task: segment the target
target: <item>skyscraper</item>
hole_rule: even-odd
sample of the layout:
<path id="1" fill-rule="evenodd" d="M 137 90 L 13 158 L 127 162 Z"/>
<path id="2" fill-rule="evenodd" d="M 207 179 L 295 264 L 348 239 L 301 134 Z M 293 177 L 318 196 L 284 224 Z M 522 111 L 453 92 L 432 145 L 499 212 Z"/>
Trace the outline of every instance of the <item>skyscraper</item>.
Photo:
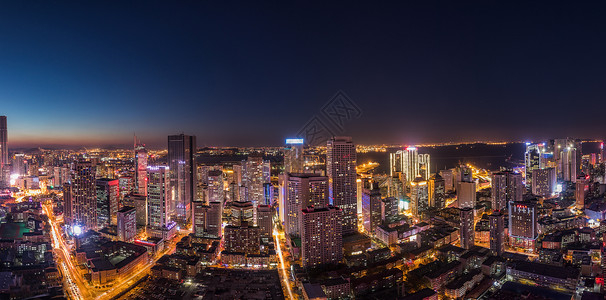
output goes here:
<path id="1" fill-rule="evenodd" d="M 97 200 L 95 188 L 96 179 L 95 181 L 96 167 L 89 161 L 77 161 L 75 166 L 72 183 L 72 211 L 74 212 L 72 216 L 72 226 L 77 225 L 84 226 L 88 229 L 97 229 Z"/>
<path id="2" fill-rule="evenodd" d="M 303 162 L 304 162 L 303 149 L 304 142 L 303 139 L 286 139 L 286 146 L 284 150 L 284 173 L 304 173 Z"/>
<path id="3" fill-rule="evenodd" d="M 4 186 L 8 186 L 10 184 L 9 179 L 10 173 L 8 155 L 7 141 L 8 137 L 7 122 L 7 116 L 0 116 L 0 187 Z"/>
<path id="4" fill-rule="evenodd" d="M 419 176 L 428 181 L 430 174 L 430 154 L 419 154 L 417 148 L 411 145 L 404 150 L 399 150 L 395 153 L 390 154 L 390 162 L 391 166 L 389 175 L 394 176 L 396 172 L 402 172 L 404 175 L 404 179 L 408 182 L 412 182 L 415 178 Z"/>
<path id="5" fill-rule="evenodd" d="M 581 141 L 568 138 L 564 139 L 556 139 L 554 142 L 554 155 L 557 166 L 557 174 L 559 179 L 574 182 L 577 177 L 577 173 L 581 172 L 581 167 L 582 145 Z"/>
<path id="6" fill-rule="evenodd" d="M 507 204 L 511 201 L 521 201 L 524 193 L 524 187 L 522 181 L 522 175 L 519 173 L 515 173 L 511 171 L 501 171 L 492 173 L 492 184 L 491 197 L 493 210 L 505 210 Z"/>
<path id="7" fill-rule="evenodd" d="M 148 154 L 144 144 L 138 143 L 135 136 L 134 152 L 135 170 L 135 188 L 138 194 L 145 196 L 147 195 L 147 174 Z"/>
<path id="8" fill-rule="evenodd" d="M 73 202 L 73 193 L 72 184 L 69 182 L 65 182 L 63 185 L 63 189 L 64 211 L 64 223 L 68 226 L 72 226 L 74 223 L 75 214 L 76 214 L 75 210 L 75 206 Z"/>
<path id="9" fill-rule="evenodd" d="M 362 200 L 362 205 L 363 227 L 366 234 L 373 236 L 376 228 L 378 226 L 381 224 L 381 194 L 380 189 L 377 184 L 368 189 L 363 189 Z"/>
<path id="10" fill-rule="evenodd" d="M 242 161 L 243 183 L 246 188 L 248 199 L 241 199 L 242 201 L 247 200 L 252 202 L 255 207 L 259 204 L 264 204 L 264 183 L 268 182 L 268 178 L 264 173 L 265 163 L 261 154 L 251 154 L 246 161 Z"/>
<path id="11" fill-rule="evenodd" d="M 208 201 L 219 202 L 224 203 L 225 194 L 224 189 L 223 172 L 220 170 L 212 170 L 208 172 Z"/>
<path id="12" fill-rule="evenodd" d="M 472 208 L 467 207 L 460 209 L 460 243 L 462 248 L 469 249 L 474 246 L 474 236 L 475 232 L 474 223 L 474 213 Z"/>
<path id="13" fill-rule="evenodd" d="M 418 217 L 425 211 L 429 208 L 429 194 L 427 182 L 420 177 L 417 177 L 414 181 L 410 182 L 411 193 L 410 200 L 410 204 L 411 212 L 413 216 Z"/>
<path id="14" fill-rule="evenodd" d="M 473 208 L 476 203 L 476 183 L 472 181 L 471 182 L 465 181 L 460 181 L 457 186 L 457 196 L 458 208 Z"/>
<path id="15" fill-rule="evenodd" d="M 258 220 L 257 222 L 258 224 L 260 235 L 262 239 L 267 241 L 271 240 L 271 238 L 273 231 L 273 215 L 274 211 L 270 205 L 260 205 L 257 207 L 258 213 L 257 211 Z"/>
<path id="16" fill-rule="evenodd" d="M 324 206 L 328 205 L 328 178 L 324 176 L 319 176 L 315 174 L 293 173 L 288 178 L 286 183 L 285 208 L 285 232 L 293 236 L 299 236 L 301 229 L 301 210 L 309 206 Z"/>
<path id="17" fill-rule="evenodd" d="M 117 213 L 117 231 L 119 240 L 129 242 L 133 240 L 136 235 L 137 229 L 136 230 L 137 223 L 136 212 L 136 208 L 131 206 L 123 206 Z"/>
<path id="18" fill-rule="evenodd" d="M 538 236 L 537 217 L 537 208 L 536 203 L 528 201 L 521 202 L 509 202 L 509 227 L 510 245 L 517 247 L 523 247 L 527 249 L 534 249 L 535 243 Z"/>
<path id="19" fill-rule="evenodd" d="M 588 192 L 589 188 L 589 176 L 585 176 L 585 175 L 581 173 L 582 174 L 578 176 L 576 180 L 575 187 L 575 205 L 577 209 L 583 211 L 585 208 L 585 198 Z"/>
<path id="20" fill-rule="evenodd" d="M 445 181 L 440 175 L 436 173 L 430 177 L 428 182 L 429 196 L 429 207 L 444 208 L 445 204 Z"/>
<path id="21" fill-rule="evenodd" d="M 532 178 L 532 194 L 539 196 L 547 197 L 552 195 L 554 193 L 557 182 L 556 172 L 555 168 L 542 168 L 533 171 Z"/>
<path id="22" fill-rule="evenodd" d="M 447 170 L 442 170 L 439 172 L 440 176 L 444 179 L 445 187 L 445 192 L 449 192 L 454 190 L 455 189 L 454 180 L 454 176 L 452 168 Z"/>
<path id="23" fill-rule="evenodd" d="M 114 179 L 102 178 L 96 180 L 97 217 L 97 224 L 99 228 L 108 227 L 110 224 L 115 225 L 117 221 L 117 213 L 119 209 L 119 179 Z"/>
<path id="24" fill-rule="evenodd" d="M 169 167 L 163 166 L 148 166 L 147 172 L 148 176 L 148 235 L 155 237 L 166 238 L 169 227 L 172 227 L 171 222 L 171 217 L 169 213 L 170 197 L 170 193 L 171 189 L 169 173 Z"/>
<path id="25" fill-rule="evenodd" d="M 489 217 L 489 222 L 490 244 L 490 248 L 492 255 L 499 256 L 504 253 L 504 235 L 505 237 L 504 228 L 504 215 L 499 211 L 494 211 Z"/>
<path id="26" fill-rule="evenodd" d="M 202 237 L 210 237 L 217 238 L 221 237 L 221 229 L 223 209 L 222 203 L 218 202 L 211 202 L 207 205 L 201 201 L 195 201 L 193 204 L 193 232 L 195 236 Z"/>
<path id="27" fill-rule="evenodd" d="M 342 233 L 351 233 L 357 231 L 357 202 L 356 171 L 356 149 L 351 137 L 335 137 L 327 142 L 326 167 L 329 180 L 329 196 L 332 201 L 332 204 L 338 207 L 342 210 Z"/>
<path id="28" fill-rule="evenodd" d="M 341 218 L 342 214 L 342 210 L 337 207 L 330 206 L 319 208 L 309 207 L 302 210 L 302 219 L 303 223 L 301 236 L 302 264 L 302 268 L 311 268 L 320 266 L 324 264 L 337 264 L 343 259 Z"/>
<path id="29" fill-rule="evenodd" d="M 197 149 L 195 136 L 181 134 L 179 135 L 172 135 L 168 136 L 168 163 L 170 170 L 170 179 L 171 185 L 174 195 L 174 203 L 171 202 L 169 208 L 170 214 L 174 215 L 175 221 L 181 224 L 187 223 L 191 216 L 191 203 L 195 200 L 197 187 L 196 174 L 195 157 Z"/>
<path id="30" fill-rule="evenodd" d="M 526 186 L 528 190 L 531 190 L 532 184 L 532 175 L 534 170 L 541 168 L 542 162 L 541 163 L 543 148 L 544 144 L 528 143 L 526 144 L 525 159 L 525 172 Z"/>

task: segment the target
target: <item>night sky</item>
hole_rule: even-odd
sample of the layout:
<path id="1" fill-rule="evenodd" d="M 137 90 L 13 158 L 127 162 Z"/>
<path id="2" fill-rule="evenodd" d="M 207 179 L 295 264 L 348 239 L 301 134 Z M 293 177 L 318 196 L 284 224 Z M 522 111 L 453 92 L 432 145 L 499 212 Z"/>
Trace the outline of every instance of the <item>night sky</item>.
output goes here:
<path id="1" fill-rule="evenodd" d="M 356 3 L 262 2 L 258 1 L 199 3 L 190 2 L 104 1 L 98 3 L 57 1 L 16 1 L 0 5 L 0 113 L 9 117 L 9 142 L 11 147 L 42 145 L 130 145 L 134 131 L 150 146 L 166 146 L 166 135 L 184 132 L 197 135 L 198 145 L 281 145 L 285 137 L 295 135 L 337 91 L 342 90 L 358 105 L 363 114 L 346 122 L 341 134 L 352 135 L 357 143 L 415 143 L 470 140 L 529 140 L 555 137 L 606 138 L 606 5 L 579 3 L 483 1 L 474 2 L 446 1 L 442 2 L 416 1 L 407 4 L 364 2 Z"/>

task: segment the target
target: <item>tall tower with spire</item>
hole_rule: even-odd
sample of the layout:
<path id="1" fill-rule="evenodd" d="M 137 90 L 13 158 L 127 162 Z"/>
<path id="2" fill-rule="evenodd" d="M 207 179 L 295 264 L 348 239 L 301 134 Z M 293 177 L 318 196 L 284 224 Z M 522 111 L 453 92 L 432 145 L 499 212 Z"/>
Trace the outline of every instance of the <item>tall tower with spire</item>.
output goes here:
<path id="1" fill-rule="evenodd" d="M 134 148 L 135 170 L 135 182 L 137 194 L 147 196 L 147 175 L 148 155 L 145 145 L 139 141 L 135 135 L 134 138 Z"/>

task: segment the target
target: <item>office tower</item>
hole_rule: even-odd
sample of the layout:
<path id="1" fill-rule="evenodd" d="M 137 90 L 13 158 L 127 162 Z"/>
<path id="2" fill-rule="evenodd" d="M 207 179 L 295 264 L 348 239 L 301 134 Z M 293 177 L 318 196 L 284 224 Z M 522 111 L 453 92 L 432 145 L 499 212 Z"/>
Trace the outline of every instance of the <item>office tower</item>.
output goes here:
<path id="1" fill-rule="evenodd" d="M 329 181 L 327 177 L 314 174 L 294 173 L 289 175 L 286 184 L 285 211 L 285 232 L 293 236 L 299 236 L 301 228 L 301 210 L 309 206 L 325 206 L 329 204 L 328 199 L 329 192 L 328 183 Z"/>
<path id="2" fill-rule="evenodd" d="M 70 227 L 73 223 L 74 225 L 75 211 L 75 206 L 73 202 L 73 191 L 71 182 L 67 182 L 63 184 L 63 189 L 64 211 L 64 223 Z"/>
<path id="3" fill-rule="evenodd" d="M 525 191 L 522 175 L 521 173 L 510 172 L 508 173 L 507 190 L 507 201 L 520 201 L 523 199 L 523 195 Z"/>
<path id="4" fill-rule="evenodd" d="M 445 204 L 445 181 L 440 175 L 436 173 L 430 177 L 428 182 L 429 196 L 429 206 L 437 208 L 444 208 Z"/>
<path id="5" fill-rule="evenodd" d="M 458 208 L 473 208 L 476 203 L 476 182 L 471 182 L 463 181 L 458 183 L 457 196 Z"/>
<path id="6" fill-rule="evenodd" d="M 606 150 L 604 146 L 604 142 L 601 142 L 600 145 L 600 163 L 606 163 Z"/>
<path id="7" fill-rule="evenodd" d="M 312 268 L 320 266 L 324 264 L 337 264 L 343 259 L 342 236 L 342 229 L 341 225 L 342 211 L 340 208 L 332 206 L 318 208 L 310 207 L 302 210 L 302 230 L 301 234 L 302 268 Z"/>
<path id="8" fill-rule="evenodd" d="M 411 193 L 410 198 L 410 204 L 411 212 L 413 216 L 418 217 L 425 211 L 429 208 L 429 194 L 427 182 L 420 177 L 417 177 L 414 181 L 410 182 Z"/>
<path id="9" fill-rule="evenodd" d="M 491 197 L 492 207 L 493 210 L 502 210 L 506 208 L 507 200 L 507 180 L 508 174 L 505 172 L 493 172 L 492 175 Z"/>
<path id="10" fill-rule="evenodd" d="M 102 178 L 96 180 L 97 217 L 97 225 L 99 228 L 108 227 L 110 224 L 115 225 L 117 221 L 117 213 L 119 209 L 119 179 L 114 179 Z"/>
<path id="11" fill-rule="evenodd" d="M 509 171 L 492 172 L 492 188 L 491 192 L 492 208 L 494 210 L 505 210 L 507 204 L 511 201 L 521 201 L 524 193 L 524 187 L 522 181 L 522 174 Z"/>
<path id="12" fill-rule="evenodd" d="M 117 213 L 117 227 L 118 239 L 122 241 L 129 242 L 133 240 L 136 235 L 137 231 L 137 227 L 136 208 L 131 206 L 123 206 Z"/>
<path id="13" fill-rule="evenodd" d="M 555 168 L 541 168 L 533 171 L 532 178 L 532 194 L 539 196 L 548 197 L 554 194 L 557 181 L 556 171 Z"/>
<path id="14" fill-rule="evenodd" d="M 372 185 L 371 188 L 363 190 L 362 201 L 362 206 L 363 226 L 364 230 L 368 235 L 373 236 L 376 228 L 378 226 L 381 224 L 381 195 L 380 188 L 376 185 Z"/>
<path id="15" fill-rule="evenodd" d="M 585 198 L 589 190 L 589 176 L 585 176 L 582 172 L 581 175 L 578 176 L 576 180 L 575 187 L 575 201 L 576 201 L 575 205 L 578 210 L 580 210 L 584 211 L 585 207 Z"/>
<path id="16" fill-rule="evenodd" d="M 169 167 L 163 166 L 148 166 L 147 172 L 148 174 L 148 210 L 148 222 L 147 222 L 149 231 L 154 232 L 154 236 L 159 236 L 158 232 L 165 231 L 171 220 L 171 217 L 169 213 L 170 197 L 171 185 Z"/>
<path id="17" fill-rule="evenodd" d="M 243 222 L 248 222 L 251 226 L 256 223 L 256 217 L 255 219 L 256 214 L 255 207 L 251 201 L 235 201 L 230 204 L 230 208 L 231 214 L 229 223 L 230 225 L 239 226 Z"/>
<path id="18" fill-rule="evenodd" d="M 491 254 L 497 256 L 501 256 L 504 252 L 504 215 L 499 211 L 494 211 L 489 217 L 490 242 L 490 246 Z"/>
<path id="19" fill-rule="evenodd" d="M 335 137 L 327 142 L 326 165 L 327 173 L 329 180 L 329 196 L 332 201 L 332 205 L 339 207 L 342 211 L 342 233 L 351 233 L 357 231 L 357 203 L 356 172 L 356 149 L 351 137 Z"/>
<path id="20" fill-rule="evenodd" d="M 389 220 L 389 219 L 398 215 L 398 199 L 394 197 L 388 197 L 381 200 L 381 220 L 385 222 Z"/>
<path id="21" fill-rule="evenodd" d="M 273 213 L 274 211 L 270 205 L 258 205 L 257 211 L 258 221 L 257 221 L 261 238 L 267 241 L 271 240 L 271 238 L 273 231 Z"/>
<path id="22" fill-rule="evenodd" d="M 445 188 L 445 192 L 449 192 L 454 190 L 455 189 L 454 180 L 454 176 L 452 168 L 447 170 L 442 170 L 439 172 L 440 176 L 444 179 Z"/>
<path id="23" fill-rule="evenodd" d="M 135 186 L 135 182 L 133 181 L 133 177 L 129 176 L 122 176 L 118 178 L 119 182 L 120 198 L 122 200 L 128 195 L 134 192 Z"/>
<path id="24" fill-rule="evenodd" d="M 76 225 L 83 226 L 87 229 L 97 229 L 97 201 L 95 185 L 96 181 L 95 179 L 96 167 L 89 161 L 78 161 L 75 165 L 72 183 L 72 201 L 74 214 L 72 220 L 72 226 Z"/>
<path id="25" fill-rule="evenodd" d="M 538 237 L 537 216 L 537 207 L 535 202 L 523 201 L 521 202 L 509 202 L 509 227 L 510 245 L 517 247 L 523 247 L 527 249 L 534 249 L 536 238 Z"/>
<path id="26" fill-rule="evenodd" d="M 525 160 L 525 172 L 526 186 L 528 190 L 531 190 L 532 184 L 532 175 L 534 170 L 541 168 L 542 150 L 544 144 L 526 143 Z"/>
<path id="27" fill-rule="evenodd" d="M 123 202 L 124 206 L 130 206 L 135 208 L 136 212 L 136 225 L 140 227 L 144 227 L 148 225 L 148 210 L 147 197 L 142 195 L 134 194 L 126 195 Z"/>
<path id="28" fill-rule="evenodd" d="M 460 209 L 460 243 L 462 248 L 469 249 L 474 246 L 474 236 L 475 232 L 474 223 L 474 213 L 472 208 L 467 207 Z"/>
<path id="29" fill-rule="evenodd" d="M 147 194 L 147 176 L 148 154 L 145 145 L 137 141 L 135 136 L 134 152 L 135 170 L 135 188 L 138 194 L 146 196 Z"/>
<path id="30" fill-rule="evenodd" d="M 284 173 L 304 173 L 303 162 L 303 147 L 304 143 L 303 139 L 297 139 L 286 139 L 286 146 L 284 150 Z"/>
<path id="31" fill-rule="evenodd" d="M 225 194 L 224 189 L 223 172 L 220 170 L 212 170 L 208 172 L 208 201 L 224 203 Z"/>
<path id="32" fill-rule="evenodd" d="M 171 201 L 169 208 L 170 214 L 175 216 L 175 221 L 181 224 L 187 223 L 191 216 L 191 204 L 197 194 L 196 190 L 197 186 L 195 168 L 195 157 L 197 149 L 195 136 L 181 134 L 179 135 L 172 135 L 168 136 L 168 163 L 170 170 L 170 180 L 175 202 Z"/>
<path id="33" fill-rule="evenodd" d="M 404 173 L 404 178 L 406 182 L 411 182 L 419 176 L 425 180 L 429 180 L 430 170 L 430 154 L 419 154 L 416 147 L 411 146 L 403 150 L 399 150 L 395 153 L 390 154 L 390 165 L 391 163 L 390 174 L 392 177 L 398 172 Z"/>
<path id="34" fill-rule="evenodd" d="M 554 156 L 556 161 L 558 178 L 567 181 L 575 182 L 577 175 L 581 169 L 582 144 L 579 140 L 575 140 L 570 138 L 564 139 L 557 139 L 553 141 L 554 145 Z"/>
<path id="35" fill-rule="evenodd" d="M 197 200 L 193 204 L 193 232 L 196 237 L 204 237 L 221 238 L 221 231 L 223 208 L 222 202 L 211 202 L 207 205 L 202 201 Z"/>
<path id="36" fill-rule="evenodd" d="M 259 254 L 260 250 L 260 236 L 259 227 L 255 226 L 249 226 L 248 222 L 242 222 L 240 226 L 228 225 L 224 228 L 224 246 L 226 252 L 239 252 L 247 254 Z"/>
<path id="37" fill-rule="evenodd" d="M 27 162 L 24 154 L 22 153 L 17 153 L 13 155 L 12 164 L 12 170 L 11 174 L 15 174 L 20 176 L 27 175 L 26 168 L 26 166 Z M 63 183 L 60 183 L 56 185 L 60 185 Z"/>
<path id="38" fill-rule="evenodd" d="M 0 187 L 9 186 L 10 182 L 10 172 L 8 156 L 7 139 L 8 139 L 7 120 L 7 116 L 0 116 Z"/>
<path id="39" fill-rule="evenodd" d="M 263 184 L 264 197 L 262 202 L 261 204 L 267 205 L 271 205 L 274 201 L 274 196 L 275 192 L 274 191 L 274 187 L 272 183 L 268 182 Z"/>
<path id="40" fill-rule="evenodd" d="M 246 200 L 251 201 L 255 207 L 259 204 L 264 204 L 264 191 L 263 187 L 264 183 L 269 182 L 267 175 L 264 171 L 267 167 L 267 163 L 264 162 L 261 154 L 253 154 L 249 155 L 248 159 L 242 163 L 242 168 L 243 184 L 246 188 L 247 196 Z"/>

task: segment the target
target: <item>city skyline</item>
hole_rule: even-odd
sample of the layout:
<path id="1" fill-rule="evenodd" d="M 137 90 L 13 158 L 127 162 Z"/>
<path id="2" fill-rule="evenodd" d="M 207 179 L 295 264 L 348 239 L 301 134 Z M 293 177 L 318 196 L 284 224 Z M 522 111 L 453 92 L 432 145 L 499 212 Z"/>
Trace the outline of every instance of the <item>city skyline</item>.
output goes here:
<path id="1" fill-rule="evenodd" d="M 5 6 L 0 15 L 6 45 L 0 49 L 0 100 L 12 126 L 9 147 L 23 147 L 57 145 L 78 146 L 128 145 L 133 132 L 149 147 L 161 146 L 166 135 L 183 132 L 197 136 L 200 146 L 246 146 L 279 145 L 285 136 L 293 136 L 341 89 L 361 108 L 361 117 L 345 124 L 342 134 L 356 137 L 359 144 L 380 143 L 416 144 L 430 142 L 472 140 L 536 140 L 554 136 L 602 139 L 605 126 L 593 121 L 591 115 L 580 114 L 558 117 L 568 106 L 582 99 L 596 111 L 604 109 L 602 78 L 606 61 L 601 54 L 606 48 L 600 23 L 606 4 L 586 4 L 582 6 L 527 4 L 521 10 L 518 4 L 448 4 L 437 6 L 429 3 L 381 5 L 363 5 L 333 2 L 317 7 L 313 5 L 243 4 L 236 9 L 219 4 L 145 5 L 82 3 L 77 5 L 56 3 L 14 3 Z M 459 122 L 446 121 L 455 115 Z M 532 111 L 544 113 L 529 116 Z"/>

